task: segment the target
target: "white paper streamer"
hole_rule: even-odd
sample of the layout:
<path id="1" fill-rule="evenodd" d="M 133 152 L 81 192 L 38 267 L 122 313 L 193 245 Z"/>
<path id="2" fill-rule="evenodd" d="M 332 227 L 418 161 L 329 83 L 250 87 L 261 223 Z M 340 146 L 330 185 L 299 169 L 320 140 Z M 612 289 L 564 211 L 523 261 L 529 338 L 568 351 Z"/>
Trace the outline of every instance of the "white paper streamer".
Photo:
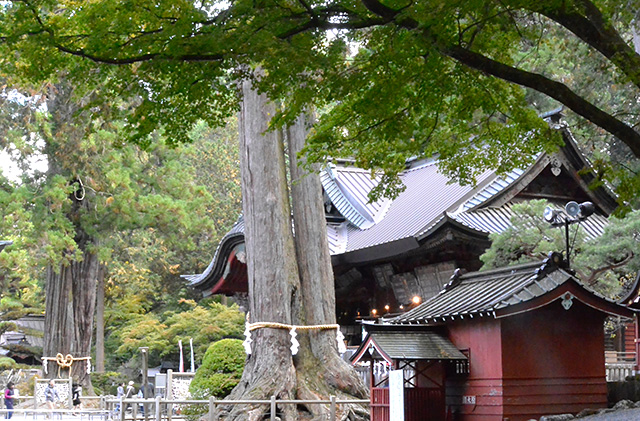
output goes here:
<path id="1" fill-rule="evenodd" d="M 249 330 L 249 326 L 246 322 L 244 334 L 246 338 L 244 342 L 243 343 L 244 348 L 247 355 L 251 355 L 252 351 L 251 350 L 251 343 L 253 342 L 251 338 L 251 331 Z"/>
<path id="2" fill-rule="evenodd" d="M 292 355 L 296 355 L 299 349 L 299 343 L 296 338 L 297 337 L 296 328 L 292 327 L 290 331 L 291 341 L 292 344 L 290 348 L 291 350 Z"/>
<path id="3" fill-rule="evenodd" d="M 344 336 L 341 331 L 339 327 L 338 326 L 336 337 L 338 347 L 338 351 L 341 355 L 345 353 L 347 350 L 344 341 Z"/>

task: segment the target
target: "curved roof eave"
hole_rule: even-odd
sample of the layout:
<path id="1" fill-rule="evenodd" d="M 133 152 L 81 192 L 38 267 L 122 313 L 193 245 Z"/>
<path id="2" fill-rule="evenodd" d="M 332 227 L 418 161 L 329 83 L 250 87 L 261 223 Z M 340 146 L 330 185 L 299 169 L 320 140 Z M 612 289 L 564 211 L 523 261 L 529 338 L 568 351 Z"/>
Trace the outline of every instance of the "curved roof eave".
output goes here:
<path id="1" fill-rule="evenodd" d="M 637 276 L 633 284 L 627 293 L 618 300 L 617 302 L 623 305 L 638 308 L 636 307 L 640 307 L 640 272 L 638 272 Z"/>
<path id="2" fill-rule="evenodd" d="M 193 274 L 181 275 L 181 278 L 185 279 L 190 282 L 190 286 L 200 289 L 208 288 L 210 283 L 214 282 L 222 276 L 227 263 L 227 257 L 237 245 L 244 242 L 244 218 L 241 214 L 236 222 L 229 232 L 227 232 L 218 245 L 211 261 L 205 270 L 200 274 Z"/>
<path id="3" fill-rule="evenodd" d="M 238 232 L 224 237 L 217 249 L 213 259 L 203 273 L 195 275 L 181 275 L 182 278 L 188 280 L 191 286 L 201 290 L 209 287 L 209 284 L 218 279 L 223 275 L 225 268 L 228 262 L 224 256 L 228 256 L 237 245 L 244 243 L 244 233 Z"/>

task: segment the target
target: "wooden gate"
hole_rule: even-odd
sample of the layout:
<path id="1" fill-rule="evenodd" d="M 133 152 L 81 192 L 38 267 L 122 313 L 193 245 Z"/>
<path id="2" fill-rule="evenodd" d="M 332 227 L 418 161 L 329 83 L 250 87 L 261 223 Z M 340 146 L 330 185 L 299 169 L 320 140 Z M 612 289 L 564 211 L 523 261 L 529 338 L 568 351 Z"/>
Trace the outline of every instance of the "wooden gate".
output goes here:
<path id="1" fill-rule="evenodd" d="M 390 421 L 389 394 L 389 388 L 372 388 L 371 393 L 371 402 L 370 407 L 371 417 L 371 421 Z"/>
<path id="2" fill-rule="evenodd" d="M 441 388 L 404 388 L 405 400 L 404 404 L 405 412 L 405 421 L 421 421 L 425 420 L 434 421 L 445 421 L 446 417 L 444 393 Z M 371 392 L 371 421 L 390 421 L 389 402 L 389 388 L 373 388 Z"/>

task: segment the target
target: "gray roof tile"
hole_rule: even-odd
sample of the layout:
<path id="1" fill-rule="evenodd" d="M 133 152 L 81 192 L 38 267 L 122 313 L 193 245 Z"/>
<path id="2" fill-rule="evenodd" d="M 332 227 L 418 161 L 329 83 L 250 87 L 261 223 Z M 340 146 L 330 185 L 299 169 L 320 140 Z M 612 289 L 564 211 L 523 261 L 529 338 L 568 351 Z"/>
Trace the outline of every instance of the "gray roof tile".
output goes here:
<path id="1" fill-rule="evenodd" d="M 465 316 L 493 315 L 494 311 L 530 300 L 540 296 L 554 289 L 559 285 L 572 278 L 570 274 L 561 269 L 556 270 L 553 276 L 548 276 L 538 279 L 537 271 L 541 265 L 540 261 L 532 264 L 525 264 L 496 270 L 470 273 L 460 277 L 457 285 L 446 287 L 436 296 L 404 314 L 392 319 L 391 323 L 432 323 Z"/>
<path id="2" fill-rule="evenodd" d="M 393 359 L 412 360 L 465 360 L 468 358 L 454 346 L 450 340 L 432 331 L 398 331 L 391 330 L 387 331 L 374 331 L 368 333 L 368 337 L 374 341 L 387 355 Z M 364 345 L 367 342 L 365 337 Z"/>

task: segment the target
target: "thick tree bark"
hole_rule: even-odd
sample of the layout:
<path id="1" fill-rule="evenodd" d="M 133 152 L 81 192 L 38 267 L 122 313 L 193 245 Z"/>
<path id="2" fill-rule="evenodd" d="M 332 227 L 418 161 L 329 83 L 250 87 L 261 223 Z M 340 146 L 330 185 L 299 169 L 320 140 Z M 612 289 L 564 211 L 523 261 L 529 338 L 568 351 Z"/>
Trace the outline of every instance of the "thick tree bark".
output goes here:
<path id="1" fill-rule="evenodd" d="M 95 319 L 96 327 L 96 355 L 95 368 L 96 372 L 103 373 L 105 369 L 104 340 L 104 312 L 105 308 L 104 303 L 104 276 L 102 273 L 98 278 L 97 282 L 96 299 L 96 315 Z"/>
<path id="2" fill-rule="evenodd" d="M 326 224 L 322 198 L 322 187 L 318 173 L 319 169 L 318 165 L 306 170 L 304 157 L 300 162 L 298 156 L 304 145 L 307 134 L 306 119 L 302 116 L 286 131 L 290 154 L 291 193 L 293 213 L 295 224 L 295 241 L 303 302 L 303 311 L 297 318 L 300 324 L 313 325 L 328 325 L 336 323 L 335 310 L 335 292 L 334 279 L 327 239 Z M 320 399 L 330 394 L 364 398 L 368 394 L 368 390 L 353 368 L 338 356 L 336 330 L 312 330 L 307 333 L 298 357 L 294 358 L 298 372 L 298 396 L 303 399 Z M 307 410 L 319 418 L 327 416 L 326 408 L 316 405 L 309 405 Z M 346 413 L 353 411 L 359 412 L 359 408 L 344 408 Z M 308 372 L 320 369 L 319 374 L 310 376 Z"/>
<path id="3" fill-rule="evenodd" d="M 248 317 L 251 322 L 271 322 L 292 324 L 292 309 L 300 307 L 300 291 L 291 224 L 282 140 L 276 131 L 265 132 L 268 128 L 268 123 L 275 112 L 275 106 L 268 102 L 266 96 L 258 94 L 250 88 L 250 82 L 245 82 L 243 88 L 244 99 L 242 104 L 239 124 L 240 140 L 240 158 L 249 287 L 249 312 Z M 274 395 L 281 399 L 291 399 L 295 397 L 296 375 L 290 350 L 290 338 L 287 330 L 266 328 L 252 332 L 252 353 L 248 359 L 241 381 L 231 394 L 231 398 L 263 398 Z M 261 407 L 249 409 L 235 406 L 231 419 L 260 419 L 265 410 Z M 288 408 L 286 419 L 293 419 L 292 409 Z"/>
<path id="4" fill-rule="evenodd" d="M 272 322 L 294 325 L 303 325 L 335 323 L 335 297 L 323 215 L 321 207 L 319 181 L 317 173 L 305 176 L 296 169 L 293 192 L 296 240 L 292 231 L 292 223 L 282 135 L 280 131 L 268 131 L 268 124 L 276 109 L 265 95 L 256 94 L 247 80 L 243 85 L 243 99 L 240 117 L 240 154 L 249 286 L 249 319 L 251 323 Z M 351 368 L 339 359 L 336 348 L 336 330 L 311 333 L 299 332 L 300 349 L 298 355 L 292 357 L 290 332 L 286 329 L 262 328 L 252 331 L 252 353 L 249 357 L 241 381 L 231 394 L 229 399 L 264 399 L 274 395 L 280 399 L 319 399 L 334 394 L 362 397 L 368 393 L 362 382 Z M 326 419 L 326 409 L 319 405 L 298 406 L 284 405 L 277 409 L 282 419 Z M 229 419 L 258 420 L 270 409 L 264 405 L 251 408 L 234 406 Z M 287 137 L 295 139 L 292 144 L 297 150 L 304 141 L 305 131 L 302 125 L 287 130 Z M 344 408 L 342 415 L 343 420 L 350 414 L 353 420 L 367 413 L 359 408 Z M 313 190 L 308 192 L 310 182 Z"/>
<path id="5" fill-rule="evenodd" d="M 66 357 L 69 354 L 77 358 L 90 356 L 93 316 L 95 305 L 96 282 L 100 273 L 100 267 L 97 255 L 90 253 L 85 253 L 83 261 L 60 267 L 58 271 L 50 267 L 47 270 L 46 290 L 45 337 L 43 355 L 47 357 L 55 357 L 59 353 Z M 87 369 L 87 360 L 73 361 L 70 374 L 67 368 L 61 367 L 54 361 L 48 361 L 49 378 L 70 376 L 85 388 L 91 390 L 91 384 Z"/>

